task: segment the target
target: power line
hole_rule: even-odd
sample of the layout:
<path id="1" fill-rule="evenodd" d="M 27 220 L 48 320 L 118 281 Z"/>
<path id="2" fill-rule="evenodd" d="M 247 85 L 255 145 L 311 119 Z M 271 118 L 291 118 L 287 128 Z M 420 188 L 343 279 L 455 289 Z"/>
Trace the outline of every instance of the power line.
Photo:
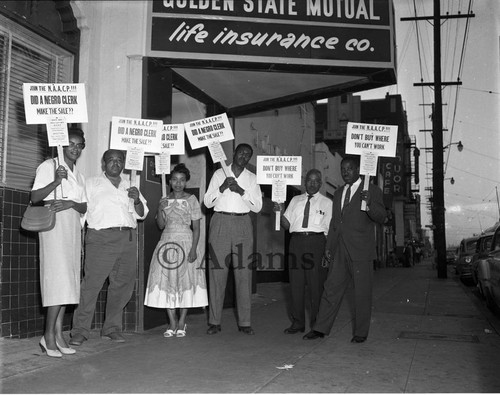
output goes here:
<path id="1" fill-rule="evenodd" d="M 422 58 L 421 43 L 420 33 L 418 21 L 415 19 L 415 27 L 417 46 L 418 57 L 419 61 L 419 65 L 420 77 L 421 81 L 424 81 L 423 70 Z M 426 116 L 426 111 L 425 106 L 422 106 L 422 115 L 423 117 L 424 129 L 427 129 L 426 124 L 427 117 Z M 425 103 L 425 90 L 423 85 L 421 88 L 421 97 L 422 103 Z M 414 15 L 417 16 L 418 14 L 415 0 L 413 0 L 413 5 Z M 427 135 L 424 134 L 424 141 L 426 147 L 427 145 Z M 426 185 L 428 187 L 430 186 L 430 182 L 431 181 L 427 180 Z M 425 170 L 427 174 L 428 167 L 425 163 Z M 427 152 L 426 155 L 427 157 Z"/>
<path id="2" fill-rule="evenodd" d="M 463 66 L 465 58 L 466 47 L 468 40 L 468 36 L 470 24 L 470 18 L 466 18 L 466 27 L 465 27 L 461 53 L 458 72 L 457 76 L 457 80 L 460 81 L 463 69 Z M 457 85 L 455 97 L 453 113 L 451 125 L 451 130 L 449 143 L 453 142 L 453 137 L 458 105 L 460 89 Z M 447 170 L 451 150 L 448 150 L 447 155 L 446 161 L 444 169 L 445 175 Z M 467 14 L 471 14 L 471 6 L 472 0 L 469 0 L 469 5 L 468 9 Z M 458 22 L 457 24 L 457 30 L 458 28 Z"/>
<path id="3" fill-rule="evenodd" d="M 479 89 L 469 88 L 462 87 L 462 89 L 471 91 L 482 92 L 480 93 L 496 94 L 496 95 L 500 94 L 499 92 L 495 92 L 495 91 Z"/>
<path id="4" fill-rule="evenodd" d="M 482 157 L 489 158 L 498 161 L 500 161 L 500 159 L 499 157 L 495 157 L 478 152 L 464 147 L 463 151 L 471 152 Z"/>
<path id="5" fill-rule="evenodd" d="M 496 183 L 496 184 L 500 184 L 500 181 L 491 179 L 484 177 L 481 176 L 465 170 L 457 168 L 451 165 L 449 165 L 449 167 L 462 172 L 472 175 L 477 178 L 479 178 Z"/>
<path id="6" fill-rule="evenodd" d="M 496 132 L 497 132 L 497 130 L 496 128 L 486 127 L 488 126 L 479 125 L 474 123 L 468 122 L 461 120 L 457 121 L 460 123 L 468 124 L 466 125 L 471 125 L 477 127 L 479 127 L 486 130 L 490 130 Z"/>
<path id="7" fill-rule="evenodd" d="M 475 196 L 464 195 L 462 194 L 451 192 L 446 192 L 446 195 L 451 196 L 455 196 L 469 199 L 474 201 L 481 202 L 485 202 L 484 198 L 482 198 Z"/>

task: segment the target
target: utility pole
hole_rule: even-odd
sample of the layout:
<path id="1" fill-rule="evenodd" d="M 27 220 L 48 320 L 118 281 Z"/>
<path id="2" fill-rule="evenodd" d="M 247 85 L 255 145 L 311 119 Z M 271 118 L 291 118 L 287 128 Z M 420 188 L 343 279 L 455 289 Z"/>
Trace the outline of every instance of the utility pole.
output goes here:
<path id="1" fill-rule="evenodd" d="M 497 207 L 498 207 L 499 215 L 499 222 L 500 220 L 500 204 L 498 192 L 498 188 L 496 187 L 495 186 L 496 191 Z"/>
<path id="2" fill-rule="evenodd" d="M 442 87 L 446 85 L 461 85 L 461 81 L 453 82 L 442 82 L 441 73 L 441 19 L 474 17 L 475 15 L 471 13 L 467 14 L 451 15 L 441 16 L 440 4 L 440 0 L 433 0 L 434 9 L 432 18 L 427 16 L 410 18 L 401 18 L 402 21 L 409 20 L 428 20 L 432 19 L 433 23 L 434 45 L 434 83 L 415 83 L 414 86 L 433 86 L 434 90 L 434 105 L 432 117 L 433 126 L 432 130 L 433 150 L 433 189 L 432 214 L 434 241 L 434 247 L 437 253 L 437 264 L 438 278 L 443 279 L 447 279 L 446 246 L 445 215 L 444 194 L 443 144 L 442 93 Z"/>
<path id="3" fill-rule="evenodd" d="M 433 144 L 433 175 L 434 197 L 432 215 L 434 227 L 434 240 L 437 251 L 437 264 L 438 278 L 447 278 L 446 247 L 445 213 L 444 196 L 443 144 L 443 132 L 441 78 L 441 32 L 440 9 L 440 0 L 434 0 L 434 16 L 433 20 L 434 28 L 434 93 L 435 105 L 433 111 L 433 134 L 432 138 Z"/>

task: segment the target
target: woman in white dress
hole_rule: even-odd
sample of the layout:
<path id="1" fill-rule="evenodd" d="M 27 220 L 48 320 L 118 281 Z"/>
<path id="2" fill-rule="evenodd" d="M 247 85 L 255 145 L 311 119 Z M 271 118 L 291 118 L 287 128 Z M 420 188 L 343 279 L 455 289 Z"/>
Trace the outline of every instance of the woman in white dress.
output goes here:
<path id="1" fill-rule="evenodd" d="M 204 255 L 203 243 L 199 243 L 201 212 L 200 205 L 195 196 L 185 192 L 186 183 L 190 178 L 190 171 L 181 163 L 173 169 L 169 181 L 171 190 L 168 196 L 160 200 L 156 218 L 157 224 L 163 231 L 152 257 L 146 291 L 144 304 L 150 307 L 166 308 L 169 319 L 169 325 L 164 334 L 165 338 L 174 336 L 181 337 L 186 336 L 186 317 L 188 308 L 208 306 L 208 302 L 204 266 L 202 262 Z M 180 308 L 180 315 L 177 319 L 176 308 Z"/>
<path id="2" fill-rule="evenodd" d="M 36 203 L 43 201 L 46 206 L 56 213 L 55 227 L 49 231 L 39 232 L 40 250 L 40 282 L 43 307 L 47 308 L 46 324 L 44 334 L 40 341 L 41 348 L 51 357 L 60 357 L 64 354 L 74 354 L 75 350 L 68 347 L 67 343 L 63 336 L 63 321 L 66 304 L 79 304 L 81 256 L 81 234 L 82 224 L 81 219 L 87 208 L 84 176 L 76 169 L 75 164 L 85 146 L 85 141 L 83 133 L 80 129 L 70 129 L 68 133 L 69 141 L 69 146 L 63 147 L 64 158 L 50 159 L 43 162 L 37 169 L 34 183 L 31 194 L 31 202 Z"/>

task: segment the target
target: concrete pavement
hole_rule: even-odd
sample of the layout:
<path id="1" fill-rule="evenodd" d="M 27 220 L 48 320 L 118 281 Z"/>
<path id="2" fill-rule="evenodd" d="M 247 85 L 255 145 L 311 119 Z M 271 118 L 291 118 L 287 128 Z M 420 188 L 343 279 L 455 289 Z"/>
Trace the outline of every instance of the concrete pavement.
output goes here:
<path id="1" fill-rule="evenodd" d="M 302 340 L 302 334 L 286 335 L 282 332 L 289 324 L 286 313 L 288 285 L 281 283 L 259 284 L 253 299 L 253 326 L 257 335 L 249 336 L 238 332 L 232 308 L 224 310 L 222 332 L 212 336 L 204 334 L 207 327 L 205 314 L 188 315 L 187 337 L 183 338 L 163 338 L 164 326 L 141 333 L 125 333 L 127 343 L 117 344 L 100 338 L 97 332 L 77 350 L 76 355 L 55 359 L 43 355 L 38 347 L 38 339 L 0 339 L 2 358 L 1 393 L 316 393 L 332 392 L 393 393 L 410 392 L 425 393 L 448 392 L 500 392 L 500 318 L 488 311 L 474 293 L 455 279 L 451 270 L 448 279 L 440 280 L 429 261 L 410 268 L 399 267 L 379 269 L 375 272 L 374 301 L 371 330 L 367 343 L 351 344 L 351 321 L 347 297 L 330 336 L 312 341 Z"/>

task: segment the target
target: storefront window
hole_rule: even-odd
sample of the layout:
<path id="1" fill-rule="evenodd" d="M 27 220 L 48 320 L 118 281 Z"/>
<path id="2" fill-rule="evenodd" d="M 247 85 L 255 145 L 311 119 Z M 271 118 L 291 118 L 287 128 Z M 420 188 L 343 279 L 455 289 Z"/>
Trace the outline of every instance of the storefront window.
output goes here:
<path id="1" fill-rule="evenodd" d="M 72 82 L 72 72 L 73 56 L 68 52 L 15 24 L 6 18 L 0 16 L 0 155 L 0 166 L 1 184 L 12 188 L 26 190 L 30 189 L 34 178 L 36 168 L 51 152 L 48 146 L 45 125 L 27 125 L 25 121 L 22 87 L 22 83 L 45 83 Z"/>

